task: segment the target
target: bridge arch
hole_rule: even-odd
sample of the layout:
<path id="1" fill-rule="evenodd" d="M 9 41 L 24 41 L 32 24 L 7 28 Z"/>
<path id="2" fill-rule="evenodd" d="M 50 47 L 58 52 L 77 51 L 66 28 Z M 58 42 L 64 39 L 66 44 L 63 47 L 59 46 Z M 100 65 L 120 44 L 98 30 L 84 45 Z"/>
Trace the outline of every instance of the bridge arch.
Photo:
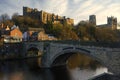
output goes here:
<path id="1" fill-rule="evenodd" d="M 95 60 L 99 62 L 101 64 L 106 67 L 106 63 L 105 65 L 104 61 L 93 55 L 92 54 L 91 52 L 85 49 L 79 49 L 81 48 L 77 49 L 69 49 L 63 50 L 55 55 L 54 56 L 51 60 L 50 65 L 52 67 L 66 64 L 67 61 L 69 57 L 73 55 L 73 54 L 77 54 L 78 53 L 83 54 L 90 57 Z"/>
<path id="2" fill-rule="evenodd" d="M 38 56 L 42 55 L 42 51 L 37 47 L 36 47 L 30 46 L 32 47 L 27 48 L 27 52 L 26 53 L 27 57 L 31 56 L 30 57 Z"/>

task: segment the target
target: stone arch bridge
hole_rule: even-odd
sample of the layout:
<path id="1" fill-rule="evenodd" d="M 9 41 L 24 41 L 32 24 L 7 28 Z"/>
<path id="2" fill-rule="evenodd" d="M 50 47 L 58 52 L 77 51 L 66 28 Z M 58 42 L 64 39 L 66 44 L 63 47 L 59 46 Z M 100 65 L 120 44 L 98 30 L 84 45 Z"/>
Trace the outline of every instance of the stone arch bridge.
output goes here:
<path id="1" fill-rule="evenodd" d="M 82 54 L 84 54 L 91 57 L 99 62 L 103 65 L 108 68 L 109 71 L 118 75 L 120 75 L 120 43 L 111 43 L 105 42 L 107 43 L 103 42 L 89 42 L 73 41 L 42 41 L 40 42 L 23 42 L 23 46 L 24 46 L 23 50 L 24 54 L 22 55 L 25 55 L 28 49 L 32 48 L 32 47 L 36 48 L 41 52 L 43 53 L 42 58 L 42 67 L 48 67 L 57 66 L 65 63 L 66 61 L 71 55 L 76 53 L 79 52 Z"/>

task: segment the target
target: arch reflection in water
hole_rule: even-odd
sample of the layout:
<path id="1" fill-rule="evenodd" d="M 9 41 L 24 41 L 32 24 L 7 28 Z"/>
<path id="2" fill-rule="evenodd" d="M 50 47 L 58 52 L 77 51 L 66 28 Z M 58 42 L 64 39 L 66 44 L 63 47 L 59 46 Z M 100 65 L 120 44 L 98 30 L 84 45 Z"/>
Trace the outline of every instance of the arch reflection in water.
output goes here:
<path id="1" fill-rule="evenodd" d="M 68 65 L 68 67 L 72 67 L 71 68 L 75 66 L 83 68 L 82 67 L 84 68 L 89 67 L 95 69 L 97 68 L 95 67 L 99 67 L 102 66 L 100 65 L 105 66 L 103 62 L 99 61 L 99 59 L 96 59 L 98 58 L 91 56 L 93 57 L 89 56 L 86 56 L 88 55 L 78 52 L 68 52 L 70 53 L 66 52 L 68 53 L 64 53 L 60 55 L 53 57 L 53 61 L 50 61 L 53 63 L 51 65 L 52 67 L 57 66 L 64 65 Z"/>
<path id="2" fill-rule="evenodd" d="M 67 68 L 70 72 L 71 76 L 73 80 L 86 80 L 94 76 L 101 74 L 105 72 L 107 72 L 107 68 L 99 62 L 94 59 L 93 60 L 93 56 L 92 58 L 88 56 L 87 56 L 84 54 L 73 52 L 69 52 L 71 53 L 68 53 L 58 56 L 54 61 L 52 65 L 53 67 L 56 66 L 63 65 L 67 65 Z"/>

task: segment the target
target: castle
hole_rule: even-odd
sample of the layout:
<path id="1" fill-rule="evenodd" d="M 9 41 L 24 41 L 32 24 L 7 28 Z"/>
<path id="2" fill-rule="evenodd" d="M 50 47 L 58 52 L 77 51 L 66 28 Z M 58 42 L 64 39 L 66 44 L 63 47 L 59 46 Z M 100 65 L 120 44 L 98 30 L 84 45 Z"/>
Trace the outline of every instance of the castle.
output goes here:
<path id="1" fill-rule="evenodd" d="M 58 24 L 56 23 L 64 24 L 65 23 L 70 25 L 74 25 L 74 20 L 69 18 L 66 18 L 64 15 L 63 17 L 56 15 L 52 13 L 53 14 L 43 11 L 44 10 L 38 11 L 35 7 L 34 9 L 32 8 L 27 7 L 23 7 L 23 16 L 29 16 L 30 17 L 38 20 L 44 24 L 45 24 L 49 21 L 52 21 L 53 24 Z"/>
<path id="2" fill-rule="evenodd" d="M 89 23 L 95 25 L 96 27 L 103 28 L 111 28 L 112 30 L 116 30 L 117 28 L 117 18 L 113 17 L 114 16 L 108 17 L 107 18 L 107 24 L 97 25 L 96 24 L 96 15 L 90 15 L 89 18 Z"/>

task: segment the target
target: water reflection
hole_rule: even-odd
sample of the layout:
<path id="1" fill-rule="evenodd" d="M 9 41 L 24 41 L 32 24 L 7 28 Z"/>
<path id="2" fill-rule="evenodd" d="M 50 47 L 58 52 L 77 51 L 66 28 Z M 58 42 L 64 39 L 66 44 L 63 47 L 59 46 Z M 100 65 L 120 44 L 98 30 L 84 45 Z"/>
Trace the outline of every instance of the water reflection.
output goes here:
<path id="1" fill-rule="evenodd" d="M 71 80 L 70 75 L 70 73 L 68 71 L 66 66 L 58 66 L 60 67 L 55 67 L 51 70 L 54 76 L 54 80 Z"/>
<path id="2" fill-rule="evenodd" d="M 91 77 L 96 74 L 99 74 L 95 72 L 98 70 L 94 71 L 95 70 L 88 70 L 86 69 L 87 70 L 84 69 L 82 70 L 78 68 L 70 70 L 69 72 L 66 67 L 66 66 L 55 67 L 50 69 L 41 69 L 40 66 L 40 62 L 39 64 L 37 63 L 41 61 L 37 61 L 41 59 L 36 58 L 32 58 L 32 59 L 23 60 L 9 61 L 0 62 L 0 80 L 86 80 L 90 77 Z"/>
<path id="3" fill-rule="evenodd" d="M 67 75 L 67 71 L 65 67 L 54 68 L 50 69 L 41 69 L 39 66 L 39 64 L 37 64 L 37 59 L 30 59 L 26 60 L 12 61 L 8 61 L 0 62 L 0 80 L 70 80 L 66 77 L 68 77 Z"/>
<path id="4" fill-rule="evenodd" d="M 105 72 L 107 72 L 107 68 L 103 67 L 99 67 L 101 68 L 97 68 L 96 70 L 90 69 L 83 69 L 77 68 L 70 70 L 71 75 L 72 79 L 70 80 L 87 80 L 93 77 L 101 74 Z"/>

